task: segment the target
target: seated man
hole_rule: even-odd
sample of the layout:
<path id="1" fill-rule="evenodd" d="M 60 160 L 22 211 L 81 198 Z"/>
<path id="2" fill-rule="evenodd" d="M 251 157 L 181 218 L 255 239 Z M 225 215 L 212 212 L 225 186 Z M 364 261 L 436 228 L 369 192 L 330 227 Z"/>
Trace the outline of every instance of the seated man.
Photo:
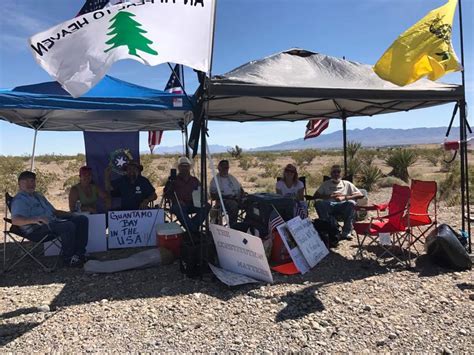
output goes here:
<path id="1" fill-rule="evenodd" d="M 154 201 L 157 197 L 155 190 L 149 180 L 140 174 L 144 167 L 136 161 L 131 160 L 123 167 L 126 171 L 126 175 L 112 181 L 110 181 L 111 171 L 111 166 L 107 167 L 105 174 L 105 183 L 106 191 L 111 194 L 112 197 L 121 197 L 121 210 L 130 210 L 147 209 L 150 202 Z"/>
<path id="2" fill-rule="evenodd" d="M 18 180 L 19 191 L 12 200 L 11 212 L 13 225 L 19 226 L 27 239 L 36 242 L 41 240 L 48 234 L 52 232 L 58 235 L 61 239 L 63 256 L 65 265 L 74 267 L 78 267 L 82 266 L 85 260 L 85 250 L 88 240 L 88 218 L 84 216 L 75 216 L 67 212 L 56 210 L 43 195 L 35 191 L 36 187 L 36 176 L 33 172 L 25 171 L 19 175 Z"/>
<path id="3" fill-rule="evenodd" d="M 209 204 L 206 204 L 205 208 L 195 207 L 193 200 L 193 191 L 200 189 L 200 183 L 198 179 L 190 175 L 191 161 L 186 157 L 180 157 L 178 160 L 178 174 L 176 175 L 176 179 L 169 179 L 164 188 L 164 195 L 172 201 L 171 212 L 176 215 L 182 226 L 191 232 L 198 232 L 200 226 L 205 219 L 210 208 Z M 195 216 L 191 218 L 189 215 L 195 213 Z"/>
<path id="4" fill-rule="evenodd" d="M 320 219 L 330 222 L 335 228 L 337 225 L 336 216 L 341 216 L 344 222 L 341 239 L 351 239 L 350 235 L 352 230 L 352 225 L 355 215 L 355 210 L 356 200 L 364 197 L 362 193 L 351 182 L 341 179 L 341 169 L 339 165 L 333 165 L 331 169 L 331 179 L 324 182 L 314 194 L 314 198 L 319 200 L 315 202 L 315 206 Z"/>
<path id="5" fill-rule="evenodd" d="M 219 202 L 218 190 L 217 189 L 216 178 L 222 196 L 225 208 L 228 214 L 230 227 L 233 227 L 237 222 L 238 214 L 244 192 L 244 191 L 241 185 L 235 177 L 229 174 L 229 160 L 221 160 L 218 165 L 218 169 L 219 173 L 210 181 L 210 190 L 211 198 Z"/>

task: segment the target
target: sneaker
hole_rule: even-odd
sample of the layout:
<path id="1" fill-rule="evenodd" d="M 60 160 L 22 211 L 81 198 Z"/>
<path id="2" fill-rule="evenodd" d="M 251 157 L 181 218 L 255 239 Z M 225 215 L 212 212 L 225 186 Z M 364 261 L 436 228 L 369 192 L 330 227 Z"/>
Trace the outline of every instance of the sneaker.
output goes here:
<path id="1" fill-rule="evenodd" d="M 79 256 L 78 255 L 74 255 L 70 258 L 65 260 L 65 265 L 69 267 L 81 267 L 83 266 L 83 262 Z"/>
<path id="2" fill-rule="evenodd" d="M 341 236 L 341 240 L 352 240 L 353 238 L 351 234 L 352 233 L 345 234 L 347 233 L 342 233 Z"/>

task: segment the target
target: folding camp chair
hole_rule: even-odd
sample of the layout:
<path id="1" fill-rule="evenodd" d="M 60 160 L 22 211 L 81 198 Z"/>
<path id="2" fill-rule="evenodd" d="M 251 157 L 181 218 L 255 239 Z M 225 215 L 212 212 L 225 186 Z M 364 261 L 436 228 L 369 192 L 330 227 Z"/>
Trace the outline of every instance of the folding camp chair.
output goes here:
<path id="1" fill-rule="evenodd" d="M 383 253 L 377 257 L 377 260 L 387 254 L 391 255 L 395 260 L 402 261 L 391 249 L 394 245 L 398 244 L 402 248 L 401 240 L 409 228 L 409 221 L 408 217 L 409 212 L 410 188 L 394 184 L 393 187 L 391 200 L 388 204 L 388 214 L 384 216 L 371 217 L 370 222 L 354 223 L 354 229 L 357 235 L 358 247 L 356 257 L 363 257 L 364 247 L 366 248 L 372 245 L 378 245 L 383 249 Z M 381 235 L 386 233 L 390 236 L 390 244 L 380 240 Z M 372 207 L 371 205 L 368 209 Z"/>
<path id="2" fill-rule="evenodd" d="M 12 196 L 7 192 L 5 195 L 6 209 L 5 207 L 4 228 L 3 253 L 3 271 L 5 272 L 10 270 L 20 263 L 24 258 L 28 257 L 37 263 L 44 271 L 48 272 L 53 270 L 56 268 L 59 257 L 56 259 L 52 267 L 49 267 L 38 258 L 38 253 L 41 253 L 54 245 L 61 250 L 61 243 L 58 236 L 52 232 L 46 235 L 38 241 L 30 241 L 22 230 L 17 226 L 12 224 L 11 213 Z M 9 249 L 16 247 L 16 253 L 12 252 L 12 256 L 7 255 L 7 247 Z M 43 250 L 43 242 L 52 242 L 47 245 Z"/>
<path id="3" fill-rule="evenodd" d="M 412 180 L 411 185 L 410 211 L 409 215 L 410 235 L 411 238 L 406 238 L 409 244 L 409 248 L 413 247 L 418 256 L 420 253 L 416 248 L 416 243 L 420 242 L 424 244 L 424 240 L 428 234 L 429 231 L 437 226 L 437 202 L 436 198 L 437 190 L 437 183 L 434 181 L 430 181 Z M 434 210 L 431 215 L 429 211 L 429 206 L 434 200 Z"/>

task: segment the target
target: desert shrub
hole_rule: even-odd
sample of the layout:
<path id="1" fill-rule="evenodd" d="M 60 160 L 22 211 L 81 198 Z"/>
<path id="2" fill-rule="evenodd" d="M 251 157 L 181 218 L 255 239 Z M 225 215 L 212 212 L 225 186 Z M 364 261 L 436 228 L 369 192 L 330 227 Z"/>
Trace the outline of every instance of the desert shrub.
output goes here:
<path id="1" fill-rule="evenodd" d="M 10 157 L 0 156 L 0 186 L 2 190 L 1 193 L 3 199 L 4 192 L 8 192 L 13 195 L 17 190 L 17 180 L 19 173 L 25 170 L 25 165 L 23 159 L 16 157 Z"/>
<path id="2" fill-rule="evenodd" d="M 242 156 L 239 160 L 239 167 L 246 171 L 251 167 L 252 163 L 252 158 L 248 156 Z"/>
<path id="3" fill-rule="evenodd" d="M 158 165 L 157 168 L 158 171 L 166 171 L 168 168 L 168 166 L 166 165 Z"/>
<path id="4" fill-rule="evenodd" d="M 392 187 L 395 184 L 406 186 L 407 184 L 407 183 L 400 179 L 392 176 L 388 176 L 388 177 L 381 178 L 378 183 L 378 186 L 382 188 Z"/>
<path id="5" fill-rule="evenodd" d="M 364 165 L 361 169 L 360 174 L 358 180 L 360 187 L 368 191 L 369 192 L 373 190 L 376 185 L 376 184 L 383 176 L 383 174 L 381 170 L 377 167 L 373 165 Z"/>
<path id="6" fill-rule="evenodd" d="M 69 192 L 69 191 L 71 188 L 73 186 L 79 183 L 80 179 L 78 175 L 73 175 L 66 179 L 64 183 L 63 182 L 63 187 L 64 191 Z"/>
<path id="7" fill-rule="evenodd" d="M 289 154 L 290 156 L 298 167 L 302 167 L 306 165 L 309 165 L 312 161 L 318 154 L 317 150 L 310 149 L 306 149 L 304 150 L 292 152 Z"/>
<path id="8" fill-rule="evenodd" d="M 140 158 L 140 162 L 143 166 L 143 170 L 142 175 L 146 177 L 151 183 L 153 185 L 154 185 L 160 181 L 159 177 L 154 168 L 152 163 L 154 159 L 153 155 L 149 154 L 145 154 L 147 155 L 142 155 Z"/>
<path id="9" fill-rule="evenodd" d="M 35 157 L 35 161 L 44 163 L 45 164 L 49 164 L 53 162 L 59 163 L 60 162 L 72 160 L 76 159 L 77 156 L 73 156 L 63 155 L 53 153 L 51 154 L 40 155 Z"/>
<path id="10" fill-rule="evenodd" d="M 83 166 L 86 165 L 85 158 L 85 156 L 84 155 L 78 156 L 67 162 L 66 171 L 69 173 L 73 174 L 77 174 L 79 173 L 79 169 Z"/>
<path id="11" fill-rule="evenodd" d="M 43 194 L 46 194 L 51 184 L 57 181 L 58 181 L 59 177 L 58 174 L 45 171 L 37 169 L 36 171 L 35 169 L 36 177 L 36 191 L 37 191 Z"/>
<path id="12" fill-rule="evenodd" d="M 361 150 L 358 155 L 359 158 L 361 162 L 363 162 L 364 165 L 372 165 L 377 156 L 377 152 L 375 150 L 371 150 L 365 149 L 366 150 Z"/>
<path id="13" fill-rule="evenodd" d="M 350 141 L 347 143 L 346 152 L 347 150 L 348 159 L 350 160 L 354 159 L 361 148 L 362 147 L 362 143 L 354 141 Z"/>
<path id="14" fill-rule="evenodd" d="M 409 177 L 408 168 L 415 164 L 417 160 L 417 155 L 415 151 L 407 149 L 401 148 L 396 149 L 392 150 L 385 160 L 386 165 L 387 165 L 393 169 L 389 174 L 390 176 L 394 176 L 406 182 L 408 182 Z"/>
<path id="15" fill-rule="evenodd" d="M 440 150 L 434 149 L 421 149 L 420 151 L 419 149 L 419 154 L 428 161 L 431 165 L 437 167 L 440 161 L 440 157 L 442 156 L 442 152 Z"/>
<path id="16" fill-rule="evenodd" d="M 281 168 L 277 165 L 273 163 L 266 163 L 262 166 L 265 172 L 259 174 L 259 176 L 264 177 L 262 178 L 267 178 L 271 177 L 276 179 L 277 177 L 281 175 Z"/>
<path id="17" fill-rule="evenodd" d="M 247 178 L 247 181 L 253 183 L 257 181 L 257 177 L 255 176 L 251 176 Z"/>
<path id="18" fill-rule="evenodd" d="M 280 153 L 268 152 L 257 152 L 253 154 L 257 159 L 259 163 L 272 162 L 274 162 Z"/>
<path id="19" fill-rule="evenodd" d="M 241 158 L 243 151 L 243 149 L 237 145 L 235 147 L 228 150 L 228 152 L 233 158 L 237 158 L 237 159 Z"/>
<path id="20" fill-rule="evenodd" d="M 351 175 L 355 177 L 359 174 L 363 165 L 362 161 L 357 158 L 351 158 L 353 159 L 349 159 L 347 165 L 347 171 L 346 175 Z M 343 167 L 343 164 L 341 164 L 341 167 Z"/>

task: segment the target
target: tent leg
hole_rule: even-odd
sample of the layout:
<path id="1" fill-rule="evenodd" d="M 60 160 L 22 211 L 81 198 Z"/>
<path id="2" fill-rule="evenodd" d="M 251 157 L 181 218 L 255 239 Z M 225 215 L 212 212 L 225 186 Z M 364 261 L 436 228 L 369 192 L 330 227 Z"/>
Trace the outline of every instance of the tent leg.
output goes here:
<path id="1" fill-rule="evenodd" d="M 206 209 L 207 205 L 207 174 L 206 149 L 207 117 L 203 117 L 201 125 L 201 184 L 202 188 L 201 199 L 201 208 Z M 207 249 L 207 241 L 208 237 L 209 223 L 208 214 L 206 214 L 205 223 L 204 225 L 201 225 L 200 248 L 200 275 L 201 280 L 204 272 L 204 263 L 207 262 L 207 256 L 204 251 L 205 246 Z"/>
<path id="2" fill-rule="evenodd" d="M 347 160 L 347 134 L 346 119 L 345 114 L 342 119 L 343 127 L 343 144 L 344 162 L 344 176 L 347 176 L 347 167 L 348 169 Z"/>
<path id="3" fill-rule="evenodd" d="M 38 130 L 36 128 L 34 132 L 34 137 L 32 151 L 31 158 L 30 171 L 34 171 L 35 167 L 35 153 L 37 137 Z"/>
<path id="4" fill-rule="evenodd" d="M 468 248 L 469 253 L 472 253 L 472 244 L 470 220 L 470 204 L 469 181 L 468 151 L 467 148 L 467 129 L 466 104 L 463 99 L 460 103 L 460 150 L 461 172 L 461 206 L 462 226 L 462 230 L 467 232 L 468 236 L 469 250 Z"/>

